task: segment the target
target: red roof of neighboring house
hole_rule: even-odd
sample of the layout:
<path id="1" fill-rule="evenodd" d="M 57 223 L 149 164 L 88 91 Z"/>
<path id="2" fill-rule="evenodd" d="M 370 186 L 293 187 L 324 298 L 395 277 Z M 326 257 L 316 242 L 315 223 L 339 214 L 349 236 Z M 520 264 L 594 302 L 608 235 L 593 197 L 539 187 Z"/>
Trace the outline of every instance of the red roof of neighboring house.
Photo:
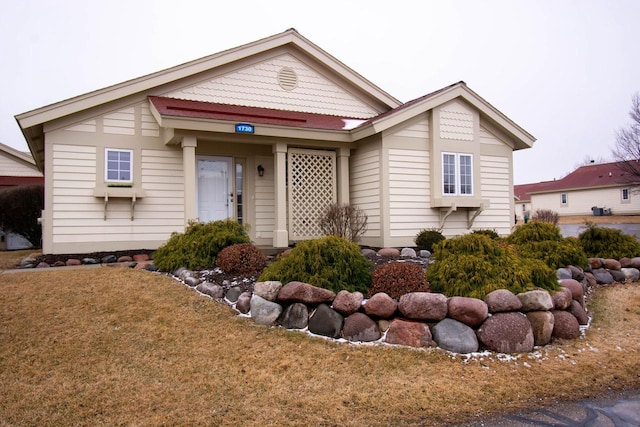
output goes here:
<path id="1" fill-rule="evenodd" d="M 0 176 L 0 189 L 23 185 L 44 184 L 44 177 L 40 176 L 40 177 L 13 176 Z"/>
<path id="2" fill-rule="evenodd" d="M 589 188 L 618 186 L 628 184 L 634 184 L 635 185 L 640 183 L 640 177 L 634 176 L 620 167 L 621 162 L 613 162 L 609 163 L 591 164 L 580 167 L 566 176 L 558 180 L 549 181 L 545 181 L 537 183 L 518 185 L 514 185 L 514 194 L 522 201 L 527 201 L 531 199 L 531 193 L 553 192 Z"/>
<path id="3" fill-rule="evenodd" d="M 349 130 L 364 122 L 365 120 L 327 115 L 244 106 L 196 101 L 171 98 L 150 96 L 149 100 L 162 116 L 168 116 L 225 120 L 229 121 L 281 125 L 296 127 L 332 130 Z"/>

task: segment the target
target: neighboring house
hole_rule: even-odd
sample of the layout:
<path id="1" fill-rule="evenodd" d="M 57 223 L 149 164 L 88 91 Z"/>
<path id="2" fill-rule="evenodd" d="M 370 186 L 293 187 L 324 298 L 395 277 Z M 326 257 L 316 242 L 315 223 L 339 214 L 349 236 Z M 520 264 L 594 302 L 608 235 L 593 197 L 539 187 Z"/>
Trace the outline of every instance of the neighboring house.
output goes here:
<path id="1" fill-rule="evenodd" d="M 598 164 L 594 163 L 582 166 L 561 179 L 530 184 L 514 185 L 514 192 L 523 211 L 533 216 L 537 210 L 551 210 L 557 212 L 560 217 L 572 216 L 633 215 L 640 215 L 640 197 L 637 192 L 633 191 L 640 183 L 640 177 L 633 177 L 618 166 L 616 162 Z"/>
<path id="2" fill-rule="evenodd" d="M 368 215 L 368 229 L 360 243 L 373 246 L 413 246 L 416 234 L 424 228 L 441 228 L 446 236 L 460 235 L 475 229 L 493 229 L 504 236 L 510 232 L 514 215 L 512 151 L 532 147 L 534 138 L 461 82 L 403 104 L 291 29 L 277 35 L 16 116 L 38 165 L 45 173 L 45 209 L 43 213 L 43 252 L 54 253 L 159 247 L 174 232 L 181 232 L 190 220 L 208 221 L 231 217 L 248 226 L 251 239 L 258 245 L 285 247 L 293 242 L 322 235 L 317 220 L 329 203 L 349 203 L 360 208 Z"/>
<path id="3" fill-rule="evenodd" d="M 33 158 L 29 153 L 25 153 L 17 150 L 4 144 L 0 143 L 0 190 L 7 188 L 21 185 L 38 184 L 43 184 L 44 180 L 43 175 L 38 169 Z M 20 235 L 0 229 L 0 250 L 15 250 L 28 248 L 32 246 L 30 242 Z"/>

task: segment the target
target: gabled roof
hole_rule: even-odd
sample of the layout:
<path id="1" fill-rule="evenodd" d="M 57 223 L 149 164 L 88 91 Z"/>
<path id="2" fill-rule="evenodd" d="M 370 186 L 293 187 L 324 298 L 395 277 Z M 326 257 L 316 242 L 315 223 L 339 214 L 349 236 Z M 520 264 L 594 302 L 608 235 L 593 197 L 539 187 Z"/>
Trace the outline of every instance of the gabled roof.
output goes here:
<path id="1" fill-rule="evenodd" d="M 36 169 L 36 165 L 34 160 L 32 156 L 28 153 L 22 152 L 15 149 L 0 142 L 0 152 L 4 152 L 5 156 L 13 158 L 16 162 L 22 163 L 35 169 Z"/>
<path id="2" fill-rule="evenodd" d="M 38 167 L 42 170 L 43 162 L 43 124 L 85 110 L 132 95 L 145 92 L 157 87 L 262 53 L 285 46 L 289 46 L 304 53 L 356 87 L 377 103 L 389 109 L 399 106 L 401 102 L 387 93 L 328 53 L 299 34 L 295 29 L 291 28 L 281 33 L 269 37 L 167 69 L 108 87 L 20 114 L 15 117 L 26 139 Z"/>
<path id="3" fill-rule="evenodd" d="M 640 184 L 640 177 L 635 177 L 621 168 L 621 162 L 613 162 L 609 163 L 591 164 L 581 166 L 561 179 L 536 183 L 520 185 L 514 185 L 514 194 L 523 201 L 527 201 L 531 200 L 531 194 L 541 193 L 556 192 L 594 188 L 615 187 L 627 185 L 636 185 Z"/>

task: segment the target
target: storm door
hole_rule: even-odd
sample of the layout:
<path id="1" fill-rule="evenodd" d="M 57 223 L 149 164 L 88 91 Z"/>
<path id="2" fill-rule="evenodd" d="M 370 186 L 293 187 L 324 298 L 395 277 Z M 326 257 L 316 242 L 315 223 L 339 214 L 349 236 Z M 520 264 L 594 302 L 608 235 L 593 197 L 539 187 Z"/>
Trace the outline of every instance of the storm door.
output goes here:
<path id="1" fill-rule="evenodd" d="M 198 218 L 200 222 L 207 222 L 225 219 L 234 217 L 234 212 L 235 206 L 233 188 L 234 184 L 233 179 L 234 176 L 232 167 L 233 163 L 232 158 L 222 157 L 197 157 L 197 200 Z"/>

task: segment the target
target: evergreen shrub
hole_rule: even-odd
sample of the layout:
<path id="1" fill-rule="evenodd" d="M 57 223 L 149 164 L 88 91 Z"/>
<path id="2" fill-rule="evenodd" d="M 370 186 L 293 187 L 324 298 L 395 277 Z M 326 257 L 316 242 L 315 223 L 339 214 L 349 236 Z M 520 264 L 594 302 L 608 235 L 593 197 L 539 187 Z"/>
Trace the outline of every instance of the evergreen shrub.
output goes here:
<path id="1" fill-rule="evenodd" d="M 486 235 L 491 238 L 495 240 L 501 239 L 498 233 L 494 230 L 490 229 L 477 229 L 472 232 L 472 233 L 477 234 L 481 234 Z"/>
<path id="2" fill-rule="evenodd" d="M 235 274 L 258 274 L 266 267 L 268 260 L 265 254 L 259 248 L 252 244 L 248 243 L 239 243 L 223 248 L 218 255 L 216 261 L 216 266 L 228 273 Z"/>
<path id="3" fill-rule="evenodd" d="M 640 255 L 640 244 L 635 236 L 626 234 L 617 229 L 604 227 L 599 227 L 592 223 L 588 223 L 585 231 L 579 234 L 578 239 L 584 251 L 588 257 L 610 258 L 618 260 L 625 257 L 633 258 Z"/>
<path id="4" fill-rule="evenodd" d="M 482 299 L 489 293 L 498 289 L 507 289 L 516 294 L 531 290 L 537 287 L 549 290 L 556 290 L 558 285 L 555 271 L 540 260 L 521 257 L 517 254 L 515 248 L 505 243 L 494 240 L 485 235 L 477 233 L 472 233 L 459 237 L 445 240 L 436 246 L 433 257 L 435 261 L 426 272 L 432 292 L 439 292 L 449 296 L 462 296 Z"/>
<path id="5" fill-rule="evenodd" d="M 183 233 L 173 233 L 167 242 L 158 248 L 154 255 L 154 262 L 160 271 L 171 272 L 181 267 L 194 270 L 209 268 L 215 266 L 216 258 L 221 250 L 228 246 L 239 243 L 250 243 L 250 239 L 242 225 L 232 220 L 221 220 L 205 223 L 191 221 Z"/>
<path id="6" fill-rule="evenodd" d="M 427 250 L 430 252 L 434 252 L 434 246 L 438 243 L 446 239 L 439 230 L 433 229 L 423 229 L 418 233 L 414 239 L 418 250 Z"/>
<path id="7" fill-rule="evenodd" d="M 383 292 L 398 301 L 402 295 L 412 292 L 430 292 L 430 288 L 425 274 L 421 265 L 409 262 L 392 262 L 376 267 L 373 272 L 372 284 L 367 296 L 370 297 L 377 293 Z"/>
<path id="8" fill-rule="evenodd" d="M 285 284 L 292 281 L 300 281 L 337 292 L 343 289 L 352 292 L 358 291 L 366 294 L 371 282 L 372 263 L 363 256 L 359 245 L 337 236 L 329 236 L 321 238 L 306 240 L 297 244 L 287 255 L 283 256 L 263 270 L 258 280 L 261 281 L 276 280 Z"/>

